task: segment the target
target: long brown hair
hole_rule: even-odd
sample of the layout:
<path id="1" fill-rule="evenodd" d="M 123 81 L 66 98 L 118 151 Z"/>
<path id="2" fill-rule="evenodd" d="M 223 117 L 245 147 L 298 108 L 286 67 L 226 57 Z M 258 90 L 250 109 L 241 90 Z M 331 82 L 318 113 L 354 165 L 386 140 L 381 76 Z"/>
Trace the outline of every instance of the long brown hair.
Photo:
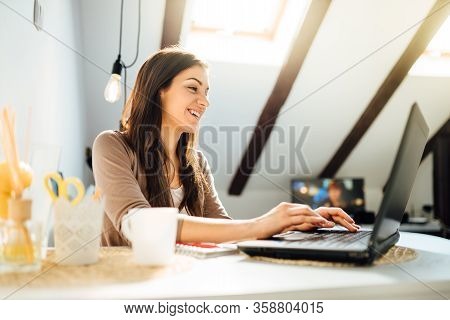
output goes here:
<path id="1" fill-rule="evenodd" d="M 193 54 L 177 47 L 167 47 L 154 54 L 143 64 L 138 73 L 134 87 L 126 104 L 122 117 L 123 132 L 130 146 L 136 153 L 138 161 L 145 172 L 146 180 L 146 188 L 151 206 L 158 207 L 168 207 L 174 205 L 170 191 L 170 183 L 168 179 L 168 173 L 169 159 L 161 139 L 162 113 L 162 108 L 160 96 L 160 91 L 170 86 L 173 78 L 184 70 L 197 65 L 207 68 L 207 65 Z M 186 208 L 188 215 L 203 216 L 203 211 L 198 195 L 207 191 L 208 186 L 198 160 L 198 156 L 194 148 L 197 134 L 184 132 L 179 139 L 176 151 L 180 165 L 178 172 L 184 191 L 184 196 L 178 209 Z"/>

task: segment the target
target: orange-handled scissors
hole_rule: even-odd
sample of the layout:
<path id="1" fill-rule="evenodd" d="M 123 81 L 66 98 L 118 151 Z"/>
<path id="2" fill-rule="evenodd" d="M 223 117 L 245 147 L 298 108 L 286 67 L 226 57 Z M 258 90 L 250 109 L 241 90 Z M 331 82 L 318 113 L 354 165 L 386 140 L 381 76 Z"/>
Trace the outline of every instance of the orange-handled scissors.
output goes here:
<path id="1" fill-rule="evenodd" d="M 61 197 L 66 199 L 68 201 L 73 205 L 77 205 L 83 198 L 85 194 L 85 189 L 84 185 L 81 180 L 75 177 L 71 177 L 63 179 L 59 173 L 55 172 L 47 174 L 44 178 L 44 184 L 45 188 L 52 199 L 54 201 Z M 72 199 L 70 199 L 68 191 L 69 190 L 69 186 L 73 186 L 76 191 L 76 196 Z M 56 194 L 52 187 L 51 183 L 52 179 L 57 185 L 58 189 L 58 193 Z"/>

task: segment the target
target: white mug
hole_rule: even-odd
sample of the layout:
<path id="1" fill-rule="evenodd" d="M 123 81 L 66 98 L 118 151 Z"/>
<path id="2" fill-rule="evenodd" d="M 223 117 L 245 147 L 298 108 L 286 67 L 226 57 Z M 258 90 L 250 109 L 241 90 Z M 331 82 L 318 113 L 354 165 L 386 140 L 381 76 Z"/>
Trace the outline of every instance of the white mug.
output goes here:
<path id="1" fill-rule="evenodd" d="M 128 229 L 129 239 L 132 243 L 132 247 L 134 260 L 137 264 L 158 266 L 170 264 L 175 254 L 175 250 L 178 209 L 170 207 L 155 207 L 153 208 L 140 208 L 130 209 L 126 218 L 126 222 Z"/>

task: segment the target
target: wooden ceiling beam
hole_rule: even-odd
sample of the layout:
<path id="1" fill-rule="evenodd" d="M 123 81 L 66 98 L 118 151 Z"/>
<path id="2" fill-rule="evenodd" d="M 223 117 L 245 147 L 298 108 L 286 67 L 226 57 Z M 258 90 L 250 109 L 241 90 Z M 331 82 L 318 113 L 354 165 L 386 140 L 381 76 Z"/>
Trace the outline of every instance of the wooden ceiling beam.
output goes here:
<path id="1" fill-rule="evenodd" d="M 365 110 L 339 148 L 320 174 L 320 178 L 329 178 L 334 177 L 352 151 L 362 138 L 407 75 L 410 69 L 416 61 L 425 50 L 428 44 L 447 18 L 450 11 L 450 2 L 447 0 L 437 0 L 427 17 L 426 17 L 411 41 L 374 96 Z"/>
<path id="2" fill-rule="evenodd" d="M 163 24 L 163 28 L 161 42 L 161 48 L 169 46 L 178 44 L 180 40 L 181 31 L 186 4 L 186 0 L 167 0 L 166 2 L 164 19 Z"/>
<path id="3" fill-rule="evenodd" d="M 290 52 L 281 69 L 275 85 L 261 113 L 251 139 L 234 176 L 228 191 L 232 195 L 240 195 L 242 192 L 268 140 L 281 108 L 285 102 L 291 90 L 319 28 L 329 7 L 331 0 L 313 0 L 306 14 L 301 28 L 294 42 Z"/>

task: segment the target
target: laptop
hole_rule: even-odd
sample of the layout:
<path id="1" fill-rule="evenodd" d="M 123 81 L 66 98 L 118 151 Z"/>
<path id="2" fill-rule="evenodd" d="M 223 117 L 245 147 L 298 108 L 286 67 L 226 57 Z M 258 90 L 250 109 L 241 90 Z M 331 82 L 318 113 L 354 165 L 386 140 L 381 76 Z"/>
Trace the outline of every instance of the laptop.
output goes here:
<path id="1" fill-rule="evenodd" d="M 418 106 L 414 104 L 411 110 L 387 184 L 380 208 L 377 215 L 372 231 L 360 231 L 353 233 L 343 229 L 320 229 L 310 232 L 291 231 L 283 234 L 279 234 L 265 240 L 256 240 L 239 242 L 238 246 L 240 250 L 251 256 L 260 256 L 290 259 L 307 259 L 350 262 L 365 264 L 370 264 L 378 257 L 384 253 L 397 242 L 400 236 L 399 227 L 408 201 L 427 140 L 429 129 L 423 116 Z"/>

